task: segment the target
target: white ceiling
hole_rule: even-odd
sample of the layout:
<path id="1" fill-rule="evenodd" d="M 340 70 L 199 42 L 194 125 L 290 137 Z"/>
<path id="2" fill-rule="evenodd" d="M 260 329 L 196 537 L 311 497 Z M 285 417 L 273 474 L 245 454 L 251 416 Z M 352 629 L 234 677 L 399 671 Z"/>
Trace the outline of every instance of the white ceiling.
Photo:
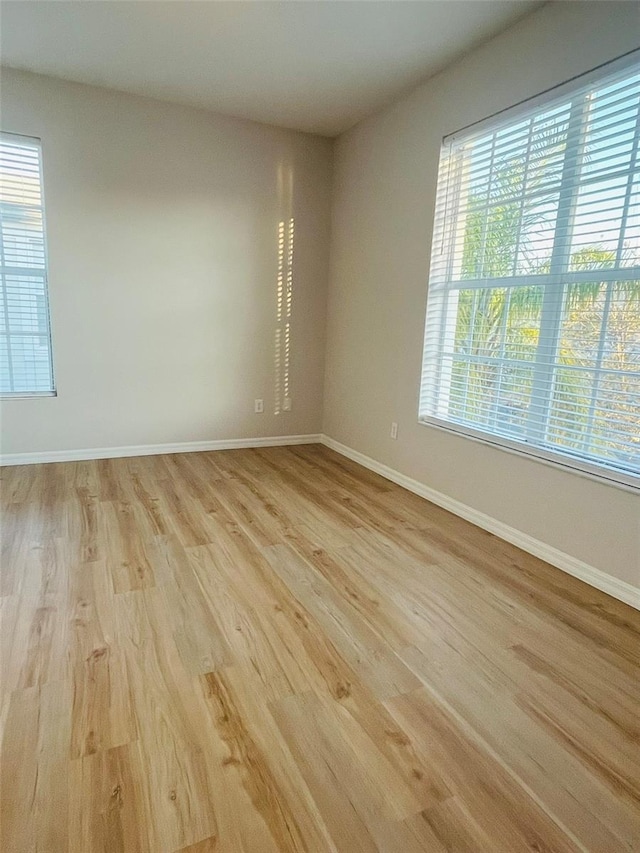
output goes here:
<path id="1" fill-rule="evenodd" d="M 541 4 L 532 0 L 416 0 L 410 3 L 399 0 L 309 0 L 302 2 L 207 2 L 148 0 L 3 0 L 1 7 L 0 57 L 2 64 L 72 80 L 192 105 L 236 116 L 330 136 L 345 130 L 407 88 L 434 73 L 477 44 L 491 37 Z"/>

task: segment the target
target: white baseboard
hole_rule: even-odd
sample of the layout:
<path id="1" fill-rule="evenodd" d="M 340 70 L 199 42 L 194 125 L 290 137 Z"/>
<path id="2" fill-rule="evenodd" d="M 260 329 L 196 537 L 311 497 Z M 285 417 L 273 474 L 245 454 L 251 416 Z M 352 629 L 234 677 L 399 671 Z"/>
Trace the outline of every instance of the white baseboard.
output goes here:
<path id="1" fill-rule="evenodd" d="M 321 443 L 391 481 L 537 557 L 640 611 L 640 593 L 639 589 L 494 518 L 431 488 L 325 435 L 307 434 L 254 438 L 230 439 L 150 445 L 140 445 L 0 455 L 0 466 L 8 466 L 151 455 Z"/>
<path id="2" fill-rule="evenodd" d="M 640 610 L 640 589 L 584 562 L 498 520 L 429 487 L 323 434 L 321 441 L 324 445 L 416 494 L 558 568 L 592 586 L 633 607 Z"/>
<path id="3" fill-rule="evenodd" d="M 322 437 L 318 434 L 265 437 L 175 443 L 151 445 L 123 446 L 104 448 L 96 448 L 0 455 L 0 466 L 25 465 L 43 463 L 77 461 L 124 457 L 209 451 L 248 448 L 281 446 L 320 443 Z"/>

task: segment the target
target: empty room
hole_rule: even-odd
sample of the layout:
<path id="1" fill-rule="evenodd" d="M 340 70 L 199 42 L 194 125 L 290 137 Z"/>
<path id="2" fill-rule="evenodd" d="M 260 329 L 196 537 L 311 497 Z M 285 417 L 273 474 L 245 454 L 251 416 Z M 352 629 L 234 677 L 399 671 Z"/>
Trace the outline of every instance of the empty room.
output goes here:
<path id="1" fill-rule="evenodd" d="M 0 851 L 10 853 L 634 853 L 640 852 L 640 4 L 610 0 L 0 0 Z"/>

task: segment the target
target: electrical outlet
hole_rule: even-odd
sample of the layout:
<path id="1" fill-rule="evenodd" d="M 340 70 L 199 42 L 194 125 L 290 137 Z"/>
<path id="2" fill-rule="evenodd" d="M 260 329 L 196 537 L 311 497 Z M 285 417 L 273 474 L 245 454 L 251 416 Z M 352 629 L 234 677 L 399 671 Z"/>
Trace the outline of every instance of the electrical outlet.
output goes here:
<path id="1" fill-rule="evenodd" d="M 292 407 L 292 399 L 289 397 L 285 397 L 283 400 L 283 411 L 291 411 Z"/>
<path id="2" fill-rule="evenodd" d="M 255 413 L 263 413 L 264 411 L 264 400 L 262 399 L 255 399 L 254 404 L 254 409 Z"/>
<path id="3" fill-rule="evenodd" d="M 391 432 L 390 434 L 392 439 L 397 439 L 398 435 L 398 425 L 396 422 L 392 422 L 391 427 Z"/>

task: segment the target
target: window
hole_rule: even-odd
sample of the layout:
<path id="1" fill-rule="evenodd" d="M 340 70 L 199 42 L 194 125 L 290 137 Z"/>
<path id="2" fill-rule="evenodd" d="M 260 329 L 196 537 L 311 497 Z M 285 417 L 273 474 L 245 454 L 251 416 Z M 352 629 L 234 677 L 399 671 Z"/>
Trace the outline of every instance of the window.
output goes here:
<path id="1" fill-rule="evenodd" d="M 529 102 L 493 121 L 444 141 L 440 161 L 429 286 L 419 420 L 640 488 L 640 75 L 627 69 L 583 80 L 563 95 Z"/>
<path id="2" fill-rule="evenodd" d="M 0 137 L 0 396 L 42 395 L 54 393 L 47 289 L 46 250 L 45 246 L 41 148 L 39 140 L 3 133 Z"/>

